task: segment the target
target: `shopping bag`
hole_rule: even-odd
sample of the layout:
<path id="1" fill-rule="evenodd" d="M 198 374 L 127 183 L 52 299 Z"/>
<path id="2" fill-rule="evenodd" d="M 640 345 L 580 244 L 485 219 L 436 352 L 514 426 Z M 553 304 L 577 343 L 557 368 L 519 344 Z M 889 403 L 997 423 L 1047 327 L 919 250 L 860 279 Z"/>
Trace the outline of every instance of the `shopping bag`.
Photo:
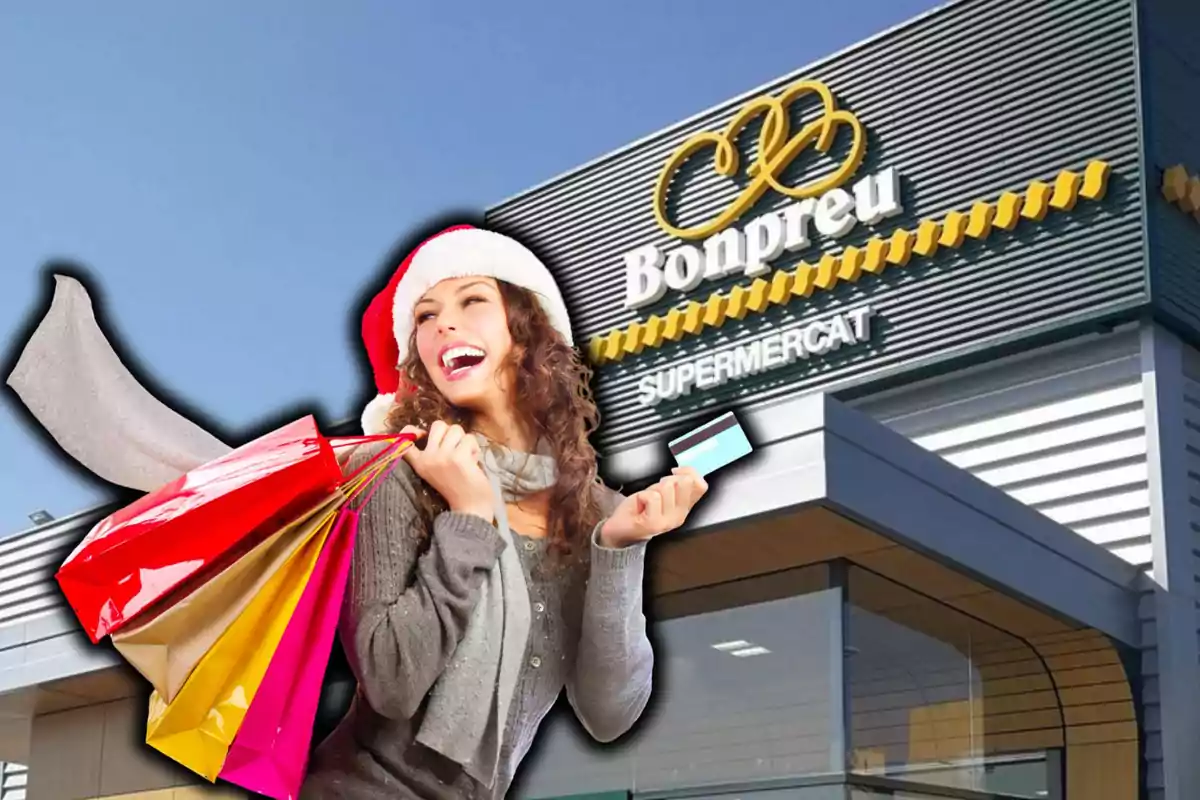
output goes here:
<path id="1" fill-rule="evenodd" d="M 151 697 L 147 728 L 147 743 L 184 766 L 214 782 L 222 768 L 229 749 L 261 687 L 267 671 L 292 620 L 304 618 L 295 611 L 313 578 L 338 517 L 338 510 L 392 468 L 413 440 L 413 436 L 393 437 L 391 445 L 347 478 L 341 489 L 345 501 L 326 513 L 314 533 L 267 583 L 203 657 L 169 704 L 156 692 Z M 284 658 L 274 677 L 286 675 L 288 660 Z M 312 659 L 316 663 L 328 658 L 328 647 L 318 651 L 325 654 Z M 306 722 L 310 732 L 316 706 Z M 322 583 L 325 569 L 314 580 Z"/>
<path id="2" fill-rule="evenodd" d="M 331 652 L 357 534 L 357 513 L 346 506 L 339 511 L 337 522 L 310 581 L 239 730 L 229 750 L 219 778 L 246 789 L 279 800 L 295 800 L 306 773 L 314 723 L 328 657 Z"/>
<path id="3" fill-rule="evenodd" d="M 175 602 L 166 604 L 112 635 L 112 643 L 126 661 L 145 677 L 166 704 L 173 701 L 183 683 L 204 655 L 302 544 L 310 539 L 318 526 L 327 524 L 328 515 L 344 501 L 343 492 L 336 491 L 270 536 L 216 575 Z"/>
<path id="4" fill-rule="evenodd" d="M 263 588 L 201 659 L 170 704 L 156 692 L 151 694 L 147 726 L 147 743 L 180 764 L 213 782 L 218 776 L 228 750 L 260 685 L 269 663 L 302 595 L 333 526 L 335 516 L 330 512 L 315 529 L 314 533 L 266 583 Z"/>
<path id="5" fill-rule="evenodd" d="M 62 591 L 93 643 L 118 629 L 206 568 L 211 568 L 239 542 L 255 543 L 336 489 L 344 479 L 330 442 L 321 436 L 311 415 L 286 425 L 184 475 L 107 517 L 95 526 L 55 574 Z"/>

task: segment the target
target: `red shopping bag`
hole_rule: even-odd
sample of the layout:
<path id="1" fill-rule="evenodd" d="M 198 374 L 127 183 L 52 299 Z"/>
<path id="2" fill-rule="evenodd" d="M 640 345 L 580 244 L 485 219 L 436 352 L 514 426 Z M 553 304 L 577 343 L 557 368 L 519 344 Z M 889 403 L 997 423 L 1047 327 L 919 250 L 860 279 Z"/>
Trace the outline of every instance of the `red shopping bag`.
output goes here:
<path id="1" fill-rule="evenodd" d="M 319 433 L 314 418 L 307 416 L 276 430 L 192 471 L 125 507 L 98 523 L 58 570 L 56 580 L 93 643 L 119 629 L 162 598 L 182 588 L 190 581 L 231 558 L 239 545 L 248 547 L 326 497 L 343 482 L 343 475 L 330 442 Z"/>

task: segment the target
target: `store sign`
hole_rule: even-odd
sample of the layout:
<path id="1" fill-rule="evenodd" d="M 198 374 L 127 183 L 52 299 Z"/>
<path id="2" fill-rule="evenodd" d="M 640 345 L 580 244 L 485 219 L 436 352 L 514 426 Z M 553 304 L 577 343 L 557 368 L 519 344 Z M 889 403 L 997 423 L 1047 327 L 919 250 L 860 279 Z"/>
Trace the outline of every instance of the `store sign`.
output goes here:
<path id="1" fill-rule="evenodd" d="M 751 99 L 721 131 L 696 133 L 681 144 L 665 162 L 654 189 L 653 211 L 659 226 L 676 240 L 667 246 L 647 244 L 625 253 L 625 308 L 634 310 L 660 301 L 668 290 L 689 293 L 710 281 L 746 276 L 727 288 L 712 287 L 664 311 L 637 318 L 592 335 L 586 349 L 594 366 L 618 363 L 665 346 L 707 334 L 731 321 L 743 321 L 861 280 L 938 257 L 938 253 L 1042 223 L 1050 213 L 1070 213 L 1079 202 L 1100 202 L 1106 195 L 1112 165 L 1101 158 L 1063 167 L 1055 175 L 992 191 L 965 205 L 886 230 L 852 237 L 858 241 L 838 247 L 818 247 L 818 240 L 845 238 L 861 224 L 873 225 L 904 212 L 897 169 L 887 165 L 874 174 L 859 175 L 868 142 L 861 122 L 849 111 L 838 108 L 829 89 L 815 81 L 794 83 L 778 96 Z M 650 405 L 865 341 L 871 337 L 868 312 L 849 311 L 793 331 L 778 331 L 729 351 L 709 354 L 641 378 L 637 385 L 640 402 Z M 732 180 L 739 175 L 738 137 L 752 121 L 762 119 L 753 161 L 742 171 L 747 179 L 729 205 L 707 220 L 686 228 L 671 217 L 670 193 L 678 190 L 678 176 L 690 160 L 710 152 L 717 176 Z M 1163 190 L 1169 199 L 1200 218 L 1200 180 L 1175 167 L 1165 178 Z M 830 157 L 831 170 L 804 185 L 786 185 L 784 174 L 804 154 Z M 820 115 L 792 133 L 790 109 L 796 101 L 818 99 Z M 790 200 L 784 206 L 745 221 L 741 218 L 770 192 Z M 818 252 L 783 269 L 772 266 L 783 254 L 811 247 Z"/>
<path id="2" fill-rule="evenodd" d="M 688 293 L 704 283 L 738 273 L 753 278 L 770 272 L 770 263 L 784 253 L 809 248 L 815 235 L 836 239 L 848 235 L 859 223 L 871 225 L 904 212 L 900 200 L 899 176 L 893 167 L 858 180 L 848 191 L 843 187 L 854 177 L 866 153 L 866 133 L 860 121 L 850 112 L 838 108 L 829 89 L 816 81 L 800 81 L 776 97 L 764 96 L 749 101 L 721 132 L 701 132 L 689 138 L 671 155 L 660 174 L 654 191 L 654 212 L 659 225 L 678 239 L 705 239 L 701 245 L 682 244 L 664 252 L 657 245 L 647 244 L 626 254 L 626 308 L 639 308 L 659 301 L 669 289 Z M 745 127 L 760 116 L 762 120 L 756 159 L 747 169 L 750 181 L 727 208 L 707 222 L 688 228 L 678 227 L 668 216 L 668 196 L 672 184 L 682 167 L 699 153 L 711 151 L 718 175 L 733 179 L 741 165 L 736 140 Z M 835 170 L 814 181 L 798 186 L 783 185 L 781 176 L 798 157 L 809 152 L 829 153 L 842 131 L 850 132 L 850 150 Z M 795 201 L 779 211 L 761 215 L 740 228 L 730 227 L 743 215 L 770 190 Z M 792 134 L 790 130 L 790 110 L 794 102 L 816 94 L 821 103 L 821 115 Z"/>
<path id="3" fill-rule="evenodd" d="M 708 390 L 734 380 L 756 375 L 849 346 L 857 345 L 871 339 L 872 307 L 863 306 L 828 318 L 811 322 L 803 327 L 773 333 L 725 351 L 702 356 L 645 376 L 638 382 L 638 400 L 641 405 L 651 405 L 689 395 L 694 390 Z"/>

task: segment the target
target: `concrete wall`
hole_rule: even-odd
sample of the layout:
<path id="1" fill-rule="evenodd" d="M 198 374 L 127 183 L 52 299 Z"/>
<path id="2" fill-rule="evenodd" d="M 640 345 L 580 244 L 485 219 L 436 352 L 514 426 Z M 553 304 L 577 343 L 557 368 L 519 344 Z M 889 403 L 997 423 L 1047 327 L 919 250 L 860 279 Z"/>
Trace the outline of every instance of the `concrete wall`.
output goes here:
<path id="1" fill-rule="evenodd" d="M 135 697 L 36 717 L 33 723 L 29 769 L 28 796 L 30 800 L 91 800 L 95 798 L 137 797 L 158 800 L 216 800 L 220 798 L 246 798 L 246 792 L 210 785 L 151 750 L 144 743 L 146 698 Z"/>

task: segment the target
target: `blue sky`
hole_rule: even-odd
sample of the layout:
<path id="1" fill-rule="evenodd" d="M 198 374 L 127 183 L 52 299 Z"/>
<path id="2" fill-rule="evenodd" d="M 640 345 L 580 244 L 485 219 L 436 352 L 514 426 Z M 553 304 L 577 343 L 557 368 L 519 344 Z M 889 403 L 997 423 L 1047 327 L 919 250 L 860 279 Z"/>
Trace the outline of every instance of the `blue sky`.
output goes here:
<path id="1" fill-rule="evenodd" d="M 10 343 L 42 298 L 41 265 L 52 257 L 85 263 L 107 302 L 112 333 L 155 379 L 231 431 L 247 429 L 296 402 L 318 402 L 334 420 L 357 415 L 353 400 L 363 392 L 349 316 L 365 282 L 377 280 L 384 257 L 407 232 L 449 209 L 479 209 L 939 5 L 935 0 L 856 0 L 736 5 L 716 0 L 618 0 L 601 3 L 526 2 L 404 3 L 382 0 L 341 3 L 295 0 L 89 3 L 5 0 L 0 12 L 0 336 Z M 106 487 L 67 468 L 60 453 L 27 430 L 15 396 L 4 387 L 0 423 L 0 536 L 30 527 L 26 514 L 40 507 L 63 516 L 109 499 Z"/>

